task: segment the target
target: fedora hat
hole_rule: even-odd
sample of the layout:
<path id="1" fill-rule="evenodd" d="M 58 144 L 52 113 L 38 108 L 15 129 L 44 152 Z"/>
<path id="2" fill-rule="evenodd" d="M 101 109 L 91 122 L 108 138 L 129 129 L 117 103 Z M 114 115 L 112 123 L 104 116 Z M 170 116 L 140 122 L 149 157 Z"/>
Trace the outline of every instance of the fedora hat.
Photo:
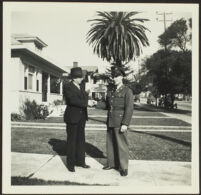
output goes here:
<path id="1" fill-rule="evenodd" d="M 83 73 L 81 68 L 79 67 L 75 67 L 71 69 L 70 76 L 73 78 L 82 78 L 83 77 Z"/>
<path id="2" fill-rule="evenodd" d="M 113 66 L 112 68 L 111 66 L 111 73 L 112 77 L 116 77 L 121 76 L 125 77 L 126 76 L 125 72 L 122 67 Z"/>

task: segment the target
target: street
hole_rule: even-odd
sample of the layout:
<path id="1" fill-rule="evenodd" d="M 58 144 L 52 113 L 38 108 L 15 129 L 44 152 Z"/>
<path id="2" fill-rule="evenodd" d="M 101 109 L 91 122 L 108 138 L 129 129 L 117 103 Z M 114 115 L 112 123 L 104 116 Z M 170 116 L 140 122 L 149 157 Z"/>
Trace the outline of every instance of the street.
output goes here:
<path id="1" fill-rule="evenodd" d="M 183 110 L 191 111 L 192 107 L 192 102 L 190 101 L 175 101 L 176 104 L 177 102 L 177 108 Z"/>

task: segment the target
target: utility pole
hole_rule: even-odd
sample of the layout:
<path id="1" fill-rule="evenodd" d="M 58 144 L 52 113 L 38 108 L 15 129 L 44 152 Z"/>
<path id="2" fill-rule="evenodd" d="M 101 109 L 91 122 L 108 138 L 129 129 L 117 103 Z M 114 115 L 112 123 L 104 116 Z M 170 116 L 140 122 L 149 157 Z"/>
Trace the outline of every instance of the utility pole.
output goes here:
<path id="1" fill-rule="evenodd" d="M 168 20 L 166 16 L 169 15 L 173 14 L 172 13 L 162 12 L 161 13 L 157 11 L 156 14 L 160 16 L 163 16 L 163 19 L 159 20 L 158 18 L 155 19 L 159 22 L 163 22 L 164 24 L 164 33 L 166 30 L 166 22 L 171 22 L 172 20 L 173 19 L 169 20 Z M 168 79 L 168 65 L 169 64 L 165 63 L 166 74 L 165 74 L 167 81 Z M 166 42 L 164 46 L 164 51 L 167 56 L 167 47 Z M 167 94 L 165 94 L 165 101 L 164 103 L 166 108 L 167 102 Z M 156 107 L 157 105 L 157 100 L 156 102 Z"/>
<path id="2" fill-rule="evenodd" d="M 164 22 L 164 33 L 166 30 L 166 22 L 171 22 L 172 20 L 173 19 L 169 20 L 165 18 L 167 17 L 165 16 L 170 15 L 173 13 L 169 13 L 165 12 L 159 13 L 157 10 L 156 14 L 158 15 L 162 15 L 163 17 L 162 21 L 161 19 L 160 21 L 157 17 L 156 20 L 159 22 Z"/>

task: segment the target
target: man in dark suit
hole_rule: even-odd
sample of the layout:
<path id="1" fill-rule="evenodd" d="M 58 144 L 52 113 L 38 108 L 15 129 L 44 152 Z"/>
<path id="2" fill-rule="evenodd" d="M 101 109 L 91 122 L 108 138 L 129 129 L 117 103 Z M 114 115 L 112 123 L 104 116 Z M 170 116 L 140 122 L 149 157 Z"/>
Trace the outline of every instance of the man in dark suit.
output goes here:
<path id="1" fill-rule="evenodd" d="M 107 122 L 107 143 L 106 141 L 107 149 L 107 165 L 102 168 L 105 170 L 109 170 L 113 168 L 120 170 L 120 175 L 125 177 L 128 173 L 128 166 L 129 152 L 127 136 L 127 129 L 132 117 L 133 111 L 134 102 L 132 90 L 123 84 L 123 77 L 125 76 L 125 72 L 120 68 L 114 67 L 112 70 L 112 76 L 116 86 L 116 90 L 109 90 L 107 94 L 108 115 Z"/>
<path id="2" fill-rule="evenodd" d="M 83 79 L 83 75 L 82 70 L 80 67 L 76 67 L 71 69 L 71 73 L 72 81 L 65 85 L 64 88 L 64 95 L 66 102 L 67 106 L 64 115 L 64 121 L 67 125 L 66 132 L 67 130 L 67 167 L 69 171 L 74 172 L 75 172 L 75 166 L 79 166 L 85 168 L 90 168 L 90 166 L 85 164 L 85 126 L 86 120 L 88 120 L 87 108 L 88 102 L 88 95 L 80 85 Z"/>

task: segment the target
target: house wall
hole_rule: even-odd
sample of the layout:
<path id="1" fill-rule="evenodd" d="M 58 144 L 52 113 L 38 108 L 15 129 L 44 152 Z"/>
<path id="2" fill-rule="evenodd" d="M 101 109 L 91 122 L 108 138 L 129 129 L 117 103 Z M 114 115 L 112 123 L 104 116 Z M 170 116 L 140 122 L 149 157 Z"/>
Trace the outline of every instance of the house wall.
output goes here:
<path id="1" fill-rule="evenodd" d="M 63 95 L 58 94 L 54 93 L 51 93 L 48 98 L 48 102 L 54 102 L 56 100 L 63 100 Z"/>
<path id="2" fill-rule="evenodd" d="M 42 71 L 38 68 L 32 63 L 26 63 L 19 58 L 19 86 L 18 90 L 20 91 L 18 92 L 19 106 L 20 110 L 22 106 L 24 101 L 27 99 L 31 100 L 30 101 L 34 100 L 39 104 L 43 103 L 42 102 Z M 29 73 L 28 69 L 28 65 L 30 65 L 34 67 L 36 71 L 33 74 L 33 88 L 31 89 L 24 89 L 24 77 L 27 76 L 27 78 Z M 37 86 L 36 82 L 37 78 L 39 81 L 39 91 L 37 91 Z"/>
<path id="3" fill-rule="evenodd" d="M 10 89 L 9 105 L 11 109 L 12 112 L 18 113 L 19 103 L 19 91 L 20 81 L 19 77 L 20 63 L 20 59 L 16 57 L 12 58 L 11 59 L 11 65 L 9 74 L 10 78 L 10 83 L 8 85 Z"/>
<path id="4" fill-rule="evenodd" d="M 40 92 L 41 94 L 42 90 L 42 70 L 36 66 L 36 64 L 30 59 L 29 63 L 28 61 L 20 60 L 21 64 L 20 73 L 21 83 L 20 90 L 22 90 L 32 92 L 38 92 L 36 93 Z M 24 90 L 24 76 L 27 76 L 27 78 L 29 73 L 28 71 L 28 67 L 29 65 L 35 68 L 35 71 L 33 75 L 33 89 L 30 89 Z M 37 91 L 37 87 L 36 82 L 37 78 L 39 81 L 39 91 Z M 25 71 L 25 67 L 27 67 L 26 69 Z"/>
<path id="5" fill-rule="evenodd" d="M 20 112 L 23 105 L 27 98 L 28 99 L 31 101 L 35 100 L 38 104 L 41 104 L 42 102 L 42 94 L 37 92 L 25 91 L 19 91 L 19 96 L 18 94 L 19 102 L 19 106 Z"/>
<path id="6" fill-rule="evenodd" d="M 38 104 L 42 104 L 42 70 L 37 67 L 32 61 L 28 62 L 23 61 L 18 57 L 12 57 L 11 60 L 11 68 L 10 75 L 12 80 L 10 85 L 11 87 L 11 96 L 10 102 L 11 112 L 13 112 L 18 113 L 22 111 L 22 108 L 23 102 L 27 99 L 31 100 L 29 101 L 35 100 Z M 33 74 L 33 87 L 34 88 L 25 90 L 24 87 L 24 77 L 27 76 L 27 78 L 29 73 L 28 69 L 28 65 L 30 65 L 34 67 L 36 71 Z M 63 98 L 62 94 L 60 94 L 48 93 L 48 103 L 52 103 L 55 100 L 62 100 Z M 39 91 L 37 91 L 37 86 L 36 82 L 37 78 L 39 81 Z"/>

